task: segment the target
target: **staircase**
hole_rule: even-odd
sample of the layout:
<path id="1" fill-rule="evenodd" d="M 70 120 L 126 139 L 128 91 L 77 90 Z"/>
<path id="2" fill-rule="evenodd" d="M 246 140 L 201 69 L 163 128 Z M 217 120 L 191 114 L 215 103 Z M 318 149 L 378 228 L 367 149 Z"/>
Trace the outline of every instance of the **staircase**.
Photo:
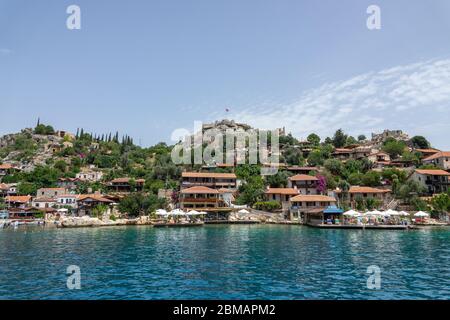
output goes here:
<path id="1" fill-rule="evenodd" d="M 392 209 L 392 210 L 396 209 L 399 204 L 399 201 L 394 198 L 391 201 L 383 206 L 383 210 L 387 210 Z"/>

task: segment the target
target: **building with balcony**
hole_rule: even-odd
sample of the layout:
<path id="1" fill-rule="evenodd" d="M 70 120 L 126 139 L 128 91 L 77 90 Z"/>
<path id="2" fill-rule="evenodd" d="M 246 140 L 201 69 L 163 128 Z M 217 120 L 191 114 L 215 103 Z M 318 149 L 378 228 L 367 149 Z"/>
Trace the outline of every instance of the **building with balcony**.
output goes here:
<path id="1" fill-rule="evenodd" d="M 186 211 L 193 210 L 209 212 L 230 211 L 231 209 L 221 196 L 221 192 L 218 190 L 203 186 L 195 186 L 187 189 L 183 189 L 180 194 L 180 208 Z"/>
<path id="2" fill-rule="evenodd" d="M 109 214 L 111 213 L 113 209 L 114 201 L 107 198 L 100 194 L 88 194 L 84 195 L 80 195 L 77 199 L 78 216 L 92 216 L 94 209 L 100 205 L 108 206 L 108 208 L 106 213 Z"/>
<path id="3" fill-rule="evenodd" d="M 76 208 L 77 205 L 78 195 L 70 194 L 66 194 L 64 195 L 60 195 L 56 197 L 56 201 L 58 206 L 61 207 L 67 207 Z"/>
<path id="4" fill-rule="evenodd" d="M 422 160 L 423 164 L 428 165 L 433 165 L 443 170 L 448 171 L 450 170 L 450 151 L 440 151 Z"/>
<path id="5" fill-rule="evenodd" d="M 200 172 L 183 172 L 182 175 L 182 179 L 181 188 L 184 189 L 194 187 L 206 187 L 214 189 L 224 189 L 222 188 L 231 189 L 237 189 L 237 176 L 233 173 L 222 173 Z"/>
<path id="6" fill-rule="evenodd" d="M 136 180 L 129 178 L 118 178 L 111 181 L 106 185 L 110 192 L 123 193 L 138 192 L 142 191 L 145 183 L 145 179 L 136 179 Z"/>
<path id="7" fill-rule="evenodd" d="M 450 181 L 449 179 L 450 173 L 446 171 L 438 169 L 416 169 L 409 178 L 410 179 L 417 182 L 425 189 L 427 194 L 430 195 L 446 192 L 450 186 Z"/>
<path id="8" fill-rule="evenodd" d="M 291 188 L 296 188 L 299 192 L 300 194 L 307 195 L 311 194 L 314 195 L 319 194 L 319 191 L 317 189 L 319 180 L 317 177 L 303 174 L 299 174 L 294 176 L 293 176 L 288 179 L 288 186 Z"/>
<path id="9" fill-rule="evenodd" d="M 18 208 L 22 209 L 29 208 L 31 205 L 32 196 L 7 196 L 5 199 L 5 203 L 6 203 L 8 208 Z"/>
<path id="10" fill-rule="evenodd" d="M 421 159 L 424 159 L 429 157 L 441 151 L 436 149 L 430 148 L 426 149 L 415 149 L 414 151 L 420 154 Z"/>

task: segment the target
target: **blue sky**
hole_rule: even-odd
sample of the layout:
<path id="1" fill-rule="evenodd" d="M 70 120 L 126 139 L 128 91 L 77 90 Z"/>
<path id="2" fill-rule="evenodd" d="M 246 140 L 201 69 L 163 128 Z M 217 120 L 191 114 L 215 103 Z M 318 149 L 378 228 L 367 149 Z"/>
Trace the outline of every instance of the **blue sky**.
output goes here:
<path id="1" fill-rule="evenodd" d="M 301 1 L 229 0 L 225 1 L 191 0 L 116 1 L 52 0 L 30 1 L 18 0 L 0 1 L 0 135 L 35 125 L 37 119 L 74 132 L 78 126 L 97 133 L 116 131 L 129 134 L 144 145 L 170 140 L 171 132 L 178 128 L 192 129 L 194 120 L 209 121 L 227 118 L 246 122 L 257 127 L 272 128 L 284 126 L 302 139 L 311 131 L 325 137 L 341 127 L 347 132 L 356 135 L 384 129 L 403 129 L 412 135 L 426 135 L 437 148 L 450 149 L 450 2 L 446 0 L 386 1 L 343 0 Z M 66 7 L 74 3 L 81 7 L 82 29 L 71 31 L 66 28 Z M 382 30 L 371 31 L 366 28 L 367 8 L 372 3 L 381 7 Z"/>

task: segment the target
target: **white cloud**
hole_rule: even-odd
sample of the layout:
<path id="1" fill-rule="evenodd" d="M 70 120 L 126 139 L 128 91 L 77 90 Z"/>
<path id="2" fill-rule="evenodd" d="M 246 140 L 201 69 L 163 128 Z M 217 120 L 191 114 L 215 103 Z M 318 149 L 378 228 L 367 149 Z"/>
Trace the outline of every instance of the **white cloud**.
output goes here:
<path id="1" fill-rule="evenodd" d="M 238 121 L 248 123 L 256 127 L 263 128 L 285 127 L 295 135 L 303 138 L 311 132 L 316 132 L 323 136 L 330 136 L 336 129 L 341 128 L 352 134 L 363 133 L 367 134 L 387 128 L 396 129 L 402 129 L 412 134 L 423 132 L 423 128 L 427 126 L 434 126 L 434 138 L 443 139 L 435 143 L 450 147 L 447 142 L 450 127 L 448 123 L 450 116 L 450 59 L 426 61 L 363 74 L 340 82 L 328 83 L 305 92 L 295 101 L 288 104 L 280 103 L 262 107 L 253 107 L 240 111 L 233 112 L 230 116 Z M 435 117 L 437 112 L 445 114 Z"/>

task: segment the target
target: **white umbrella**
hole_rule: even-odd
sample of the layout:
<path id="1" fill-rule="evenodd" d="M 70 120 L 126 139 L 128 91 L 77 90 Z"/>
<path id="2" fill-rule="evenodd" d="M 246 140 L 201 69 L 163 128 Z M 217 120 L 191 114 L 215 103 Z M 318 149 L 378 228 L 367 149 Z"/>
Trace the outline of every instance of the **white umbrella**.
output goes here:
<path id="1" fill-rule="evenodd" d="M 187 214 L 187 215 L 192 216 L 197 216 L 201 214 L 197 211 L 195 210 L 191 210 L 193 211 L 189 211 Z"/>
<path id="2" fill-rule="evenodd" d="M 160 209 L 156 211 L 156 215 L 161 216 L 166 216 L 170 214 L 165 210 Z"/>
<path id="3" fill-rule="evenodd" d="M 384 214 L 382 213 L 381 212 L 377 210 L 372 210 L 374 211 L 370 211 L 366 213 L 365 214 L 365 215 L 370 216 L 380 216 Z"/>
<path id="4" fill-rule="evenodd" d="M 237 213 L 242 214 L 247 214 L 251 213 L 247 210 L 243 209 L 244 210 L 241 210 Z"/>
<path id="5" fill-rule="evenodd" d="M 385 214 L 392 216 L 399 216 L 402 215 L 398 212 L 394 210 L 390 209 L 386 211 Z"/>
<path id="6" fill-rule="evenodd" d="M 425 212 L 421 211 L 420 211 L 415 214 L 413 215 L 416 217 L 429 217 L 429 214 Z"/>
<path id="7" fill-rule="evenodd" d="M 179 209 L 175 209 L 177 210 L 172 210 L 174 211 L 170 212 L 170 215 L 177 216 L 185 216 L 186 214 L 185 212 Z"/>
<path id="8" fill-rule="evenodd" d="M 360 213 L 357 213 L 359 212 L 352 210 L 350 210 L 346 212 L 345 211 L 344 216 L 348 216 L 351 217 L 360 215 Z"/>
<path id="9" fill-rule="evenodd" d="M 199 215 L 206 215 L 209 213 L 205 212 L 199 212 Z"/>
<path id="10" fill-rule="evenodd" d="M 404 211 L 400 211 L 399 214 L 402 216 L 410 216 L 410 214 Z"/>

